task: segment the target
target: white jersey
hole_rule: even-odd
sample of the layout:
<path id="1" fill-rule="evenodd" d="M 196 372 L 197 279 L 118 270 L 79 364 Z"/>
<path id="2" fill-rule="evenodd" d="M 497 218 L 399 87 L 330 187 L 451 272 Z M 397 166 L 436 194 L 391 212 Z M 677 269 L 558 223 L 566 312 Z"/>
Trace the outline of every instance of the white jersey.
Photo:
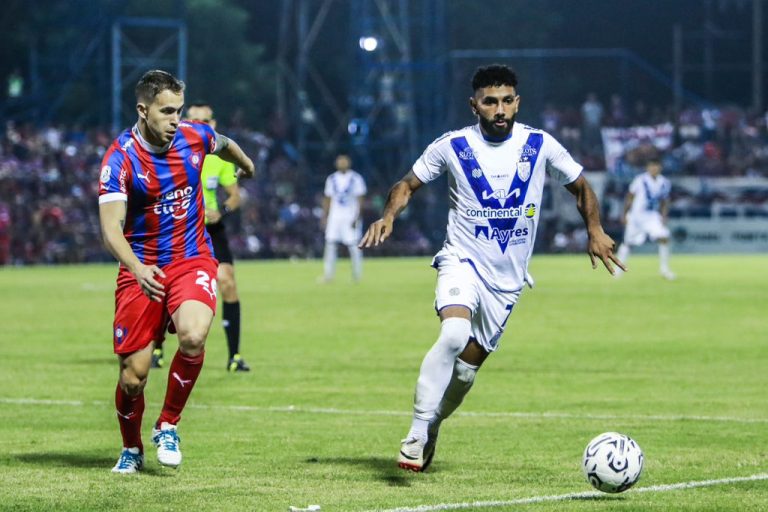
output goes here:
<path id="1" fill-rule="evenodd" d="M 650 173 L 644 172 L 634 178 L 629 187 L 629 192 L 633 194 L 633 198 L 631 207 L 628 213 L 629 216 L 636 217 L 646 216 L 653 213 L 660 213 L 660 206 L 662 202 L 669 198 L 671 187 L 670 180 L 660 174 L 654 178 Z"/>
<path id="2" fill-rule="evenodd" d="M 328 176 L 325 183 L 324 195 L 330 199 L 330 207 L 327 221 L 329 224 L 340 223 L 347 223 L 351 224 L 359 215 L 359 198 L 365 195 L 367 191 L 365 183 L 361 175 L 353 170 L 349 170 L 345 172 L 337 171 Z"/>
<path id="3" fill-rule="evenodd" d="M 413 173 L 424 183 L 434 180 L 445 171 L 449 170 L 450 206 L 446 240 L 436 259 L 445 254 L 455 255 L 472 266 L 488 288 L 501 291 L 519 291 L 523 287 L 536 233 L 546 172 L 563 185 L 576 181 L 583 167 L 575 162 L 566 149 L 546 132 L 515 122 L 510 137 L 502 142 L 490 142 L 485 139 L 478 124 L 445 134 L 431 144 L 413 166 Z"/>

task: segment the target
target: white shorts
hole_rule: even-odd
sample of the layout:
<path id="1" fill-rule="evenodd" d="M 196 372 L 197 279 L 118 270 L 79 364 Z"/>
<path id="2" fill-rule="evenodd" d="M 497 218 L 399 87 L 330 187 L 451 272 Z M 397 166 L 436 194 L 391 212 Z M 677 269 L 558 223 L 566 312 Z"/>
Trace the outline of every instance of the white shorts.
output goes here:
<path id="1" fill-rule="evenodd" d="M 438 271 L 436 291 L 435 308 L 438 313 L 447 306 L 466 306 L 471 312 L 471 335 L 488 353 L 496 350 L 513 307 L 519 298 L 520 292 L 505 292 L 489 288 L 470 263 L 461 261 L 456 255 L 440 255 L 432 262 Z"/>
<path id="2" fill-rule="evenodd" d="M 663 223 L 661 215 L 656 212 L 649 212 L 649 213 L 638 215 L 628 215 L 624 236 L 624 243 L 635 246 L 644 244 L 647 240 L 654 241 L 661 239 L 667 239 L 670 235 L 670 231 Z"/>
<path id="3" fill-rule="evenodd" d="M 357 245 L 362 237 L 362 225 L 359 219 L 354 223 L 346 219 L 329 219 L 325 232 L 325 238 L 327 242 L 340 243 L 347 245 Z"/>

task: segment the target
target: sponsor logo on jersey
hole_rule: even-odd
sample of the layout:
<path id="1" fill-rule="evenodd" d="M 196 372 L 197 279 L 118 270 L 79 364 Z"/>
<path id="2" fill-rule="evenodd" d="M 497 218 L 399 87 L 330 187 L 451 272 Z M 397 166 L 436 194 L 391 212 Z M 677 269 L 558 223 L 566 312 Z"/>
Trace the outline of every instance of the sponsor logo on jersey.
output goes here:
<path id="1" fill-rule="evenodd" d="M 126 181 L 127 179 L 127 172 L 125 169 L 121 169 L 121 171 L 119 177 L 119 187 L 121 192 L 126 193 L 127 191 Z"/>
<path id="2" fill-rule="evenodd" d="M 177 220 L 185 218 L 188 213 L 188 209 L 192 199 L 193 188 L 190 185 L 182 189 L 175 189 L 157 197 L 157 203 L 154 207 L 154 213 L 158 215 L 170 215 Z"/>
<path id="3" fill-rule="evenodd" d="M 525 207 L 524 213 L 527 218 L 533 218 L 536 214 L 537 208 L 535 204 L 533 203 L 528 203 Z"/>
<path id="4" fill-rule="evenodd" d="M 526 143 L 521 150 L 521 157 L 530 157 L 535 156 L 538 154 L 538 150 L 534 147 Z"/>
<path id="5" fill-rule="evenodd" d="M 522 181 L 527 181 L 531 174 L 531 163 L 528 161 L 521 161 L 517 163 L 517 173 L 519 177 Z"/>
<path id="6" fill-rule="evenodd" d="M 483 171 L 479 168 L 474 168 L 471 173 L 472 177 L 477 179 L 483 176 Z"/>
<path id="7" fill-rule="evenodd" d="M 100 179 L 101 183 L 107 183 L 109 180 L 111 173 L 111 166 L 107 165 L 106 165 L 102 167 L 100 175 Z"/>
<path id="8" fill-rule="evenodd" d="M 134 143 L 134 139 L 132 138 L 130 138 L 123 144 L 122 149 L 127 151 L 133 144 Z"/>
<path id="9" fill-rule="evenodd" d="M 520 189 L 517 188 L 512 190 L 508 191 L 504 189 L 496 189 L 489 193 L 489 191 L 485 190 L 482 191 L 482 196 L 483 200 L 487 200 L 493 198 L 497 199 L 501 202 L 502 206 L 506 200 L 510 198 L 516 198 L 520 196 Z"/>
<path id="10" fill-rule="evenodd" d="M 502 228 L 490 226 L 475 226 L 475 238 L 485 237 L 488 241 L 496 241 L 505 245 L 517 245 L 526 243 L 530 231 L 528 227 L 508 228 Z"/>
<path id="11" fill-rule="evenodd" d="M 475 159 L 475 156 L 473 151 L 471 148 L 467 147 L 467 148 L 460 151 L 459 151 L 458 155 L 461 160 L 469 161 Z"/>
<path id="12" fill-rule="evenodd" d="M 149 174 L 150 173 L 145 174 L 141 174 L 138 170 L 136 174 L 138 179 L 144 180 L 148 183 L 150 183 Z"/>
<path id="13" fill-rule="evenodd" d="M 501 208 L 467 208 L 465 212 L 469 218 L 496 219 L 513 219 L 521 217 L 524 215 L 523 207 Z"/>

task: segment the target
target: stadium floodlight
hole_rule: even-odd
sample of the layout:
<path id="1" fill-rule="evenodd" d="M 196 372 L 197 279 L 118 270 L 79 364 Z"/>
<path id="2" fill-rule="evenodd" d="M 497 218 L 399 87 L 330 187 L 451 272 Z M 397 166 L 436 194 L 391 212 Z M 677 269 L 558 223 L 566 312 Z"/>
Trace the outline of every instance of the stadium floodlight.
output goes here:
<path id="1" fill-rule="evenodd" d="M 379 46 L 379 42 L 377 38 L 372 36 L 364 36 L 359 39 L 359 45 L 361 49 L 368 52 L 372 52 L 376 50 Z"/>

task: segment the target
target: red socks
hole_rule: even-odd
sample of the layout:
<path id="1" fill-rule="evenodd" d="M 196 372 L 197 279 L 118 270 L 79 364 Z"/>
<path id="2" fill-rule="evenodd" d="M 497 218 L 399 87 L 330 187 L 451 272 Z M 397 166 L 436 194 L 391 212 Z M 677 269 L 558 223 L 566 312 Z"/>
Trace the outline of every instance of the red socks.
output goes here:
<path id="1" fill-rule="evenodd" d="M 141 439 L 141 425 L 145 404 L 143 393 L 137 396 L 131 396 L 124 392 L 118 383 L 115 395 L 115 403 L 123 442 L 123 446 L 128 448 L 137 447 L 143 452 L 143 445 Z"/>
<path id="2" fill-rule="evenodd" d="M 183 409 L 186 403 L 203 366 L 204 352 L 197 356 L 190 356 L 184 355 L 181 351 L 177 351 L 170 366 L 168 376 L 168 381 L 164 405 L 157 423 L 159 425 L 165 422 L 175 425 L 179 420 Z"/>

